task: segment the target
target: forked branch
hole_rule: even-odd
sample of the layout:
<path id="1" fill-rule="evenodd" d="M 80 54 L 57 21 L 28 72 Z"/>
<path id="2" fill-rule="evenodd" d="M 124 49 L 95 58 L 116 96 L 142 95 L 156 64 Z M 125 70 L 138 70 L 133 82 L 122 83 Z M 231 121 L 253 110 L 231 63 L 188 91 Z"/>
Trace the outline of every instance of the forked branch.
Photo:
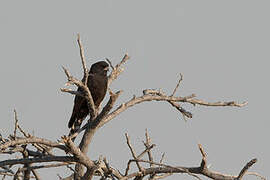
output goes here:
<path id="1" fill-rule="evenodd" d="M 134 159 L 129 160 L 127 168 L 125 175 L 121 180 L 126 180 L 134 178 L 140 176 L 140 177 L 144 177 L 148 175 L 154 179 L 159 179 L 159 177 L 163 177 L 164 175 L 166 176 L 174 174 L 187 174 L 196 177 L 197 179 L 201 179 L 196 175 L 202 175 L 208 177 L 212 179 L 221 180 L 241 180 L 245 174 L 250 174 L 246 171 L 257 162 L 257 159 L 253 159 L 246 164 L 241 171 L 239 175 L 236 175 L 238 176 L 222 174 L 222 173 L 210 170 L 207 166 L 206 153 L 203 148 L 200 144 L 198 146 L 202 156 L 202 160 L 200 166 L 196 167 L 173 166 L 162 163 L 159 163 L 152 160 L 146 160 L 140 159 L 133 155 Z M 143 167 L 140 163 L 140 169 L 143 169 L 143 171 L 139 170 L 139 171 L 128 174 L 129 167 L 131 162 L 135 162 L 137 165 L 139 162 L 152 165 L 153 166 L 149 168 Z M 131 152 L 135 150 L 134 149 L 130 147 L 130 142 L 128 138 L 127 137 L 128 141 L 127 142 Z M 257 176 L 261 178 L 265 178 L 260 175 L 256 173 L 250 173 Z M 158 176 L 155 175 L 160 175 Z"/>
<path id="2" fill-rule="evenodd" d="M 34 179 L 41 179 L 35 170 L 42 168 L 50 168 L 69 165 L 76 164 L 75 169 L 69 167 L 75 174 L 65 179 L 92 179 L 93 176 L 100 176 L 102 180 L 111 179 L 126 180 L 130 179 L 139 180 L 146 178 L 150 180 L 161 179 L 174 174 L 187 174 L 198 179 L 202 176 L 220 180 L 241 180 L 245 174 L 249 174 L 264 178 L 257 173 L 248 171 L 257 161 L 257 159 L 253 159 L 246 164 L 237 176 L 233 175 L 226 175 L 219 172 L 215 172 L 208 168 L 207 163 L 207 157 L 202 145 L 199 144 L 199 148 L 202 158 L 200 165 L 195 167 L 173 166 L 163 163 L 164 154 L 160 160 L 154 161 L 158 158 L 153 157 L 151 150 L 157 146 L 152 143 L 147 130 L 145 134 L 146 139 L 144 143 L 145 149 L 136 154 L 135 149 L 131 143 L 128 135 L 126 133 L 126 141 L 131 153 L 132 157 L 127 163 L 126 169 L 124 174 L 115 168 L 111 167 L 105 158 L 101 158 L 97 161 L 92 160 L 86 155 L 96 131 L 104 125 L 129 108 L 140 103 L 152 101 L 161 101 L 166 102 L 182 114 L 184 118 L 192 118 L 192 113 L 182 107 L 183 104 L 222 107 L 228 106 L 233 107 L 244 107 L 248 102 L 238 103 L 234 101 L 216 102 L 209 102 L 199 99 L 195 99 L 196 95 L 192 94 L 188 96 L 178 96 L 176 93 L 183 79 L 182 73 L 171 94 L 165 93 L 160 90 L 150 89 L 143 90 L 141 95 L 132 97 L 131 99 L 114 108 L 116 102 L 122 91 L 113 92 L 109 89 L 110 98 L 100 113 L 95 107 L 94 102 L 90 91 L 87 86 L 87 82 L 89 74 L 86 63 L 83 46 L 78 33 L 77 41 L 80 51 L 80 55 L 84 78 L 81 80 L 74 78 L 67 69 L 62 67 L 67 77 L 67 81 L 66 85 L 75 85 L 81 90 L 77 91 L 67 88 L 62 88 L 61 91 L 75 95 L 81 96 L 86 99 L 91 117 L 84 126 L 71 136 L 63 136 L 61 140 L 57 141 L 51 141 L 44 138 L 35 137 L 23 131 L 18 122 L 17 112 L 14 111 L 15 117 L 14 132 L 6 139 L 0 136 L 0 153 L 5 154 L 11 154 L 18 153 L 23 154 L 23 158 L 19 158 L 0 161 L 0 166 L 3 170 L 3 176 L 12 176 L 15 178 L 23 177 L 29 180 L 31 171 Z M 108 86 L 124 71 L 123 66 L 130 57 L 126 53 L 119 63 L 114 66 L 110 60 L 106 59 L 112 70 L 108 78 Z M 81 131 L 86 131 L 78 147 L 70 140 L 77 136 Z M 130 167 L 132 163 L 136 163 L 138 170 L 132 172 Z M 20 167 L 15 170 L 11 168 L 18 164 L 22 164 L 25 167 Z M 36 163 L 46 163 L 48 162 L 60 162 L 55 163 L 36 165 Z M 54 155 L 55 150 L 65 155 Z M 33 145 L 34 150 L 28 148 L 28 145 Z M 23 137 L 18 136 L 20 131 Z M 86 167 L 86 172 L 82 169 Z M 25 175 L 21 175 L 24 171 Z"/>

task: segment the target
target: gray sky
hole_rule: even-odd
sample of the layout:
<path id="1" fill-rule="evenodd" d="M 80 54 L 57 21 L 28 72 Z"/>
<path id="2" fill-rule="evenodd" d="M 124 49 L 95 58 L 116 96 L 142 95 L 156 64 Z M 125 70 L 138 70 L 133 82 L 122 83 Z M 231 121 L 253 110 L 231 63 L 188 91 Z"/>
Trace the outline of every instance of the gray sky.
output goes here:
<path id="1" fill-rule="evenodd" d="M 249 160 L 256 157 L 258 161 L 251 169 L 269 178 L 270 157 L 269 152 L 269 120 L 268 116 L 269 87 L 268 83 L 269 69 L 270 28 L 269 23 L 269 1 L 233 0 L 220 1 L 214 0 L 191 0 L 163 1 L 159 0 L 137 1 L 120 0 L 76 1 L 24 1 L 1 1 L 0 6 L 0 50 L 0 81 L 2 85 L 0 96 L 0 104 L 1 134 L 7 135 L 13 131 L 13 108 L 17 109 L 21 126 L 37 136 L 55 140 L 68 133 L 67 123 L 70 117 L 73 104 L 73 96 L 60 92 L 59 88 L 63 87 L 67 79 L 60 66 L 66 66 L 75 77 L 82 78 L 82 72 L 78 48 L 75 35 L 80 32 L 89 66 L 94 62 L 108 57 L 115 65 L 126 52 L 132 57 L 125 66 L 125 71 L 111 86 L 112 90 L 124 90 L 123 95 L 118 99 L 118 104 L 127 101 L 134 95 L 141 95 L 143 89 L 150 88 L 161 89 L 170 95 L 181 72 L 185 78 L 176 94 L 183 96 L 195 93 L 199 98 L 209 101 L 226 101 L 235 100 L 239 102 L 248 101 L 248 106 L 241 108 L 211 108 L 186 105 L 187 110 L 193 111 L 194 117 L 186 123 L 182 120 L 180 114 L 167 103 L 153 102 L 138 105 L 123 113 L 97 132 L 89 153 L 92 159 L 97 159 L 100 154 L 107 157 L 111 165 L 123 171 L 128 160 L 131 156 L 125 143 L 124 133 L 128 132 L 138 153 L 143 147 L 144 132 L 147 127 L 153 141 L 158 147 L 154 150 L 156 161 L 160 159 L 162 153 L 165 152 L 165 162 L 174 165 L 194 166 L 200 164 L 201 156 L 196 144 L 201 143 L 208 154 L 208 160 L 213 170 L 236 175 Z M 56 172 L 41 170 L 41 174 L 50 179 L 57 179 Z M 58 173 L 63 177 L 68 170 L 59 169 Z M 187 175 L 177 175 L 172 178 L 181 177 L 187 179 Z M 257 179 L 250 175 L 245 179 Z"/>

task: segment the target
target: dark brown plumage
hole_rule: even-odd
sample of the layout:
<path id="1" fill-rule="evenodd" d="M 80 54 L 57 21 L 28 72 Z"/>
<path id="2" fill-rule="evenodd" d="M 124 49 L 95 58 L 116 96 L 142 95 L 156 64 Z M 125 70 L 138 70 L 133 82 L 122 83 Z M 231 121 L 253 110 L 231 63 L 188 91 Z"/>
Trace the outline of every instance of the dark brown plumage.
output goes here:
<path id="1" fill-rule="evenodd" d="M 93 64 L 90 69 L 87 85 L 91 93 L 96 108 L 98 108 L 104 98 L 105 95 L 107 90 L 107 84 L 108 80 L 107 73 L 109 66 L 105 61 L 100 61 L 98 62 Z M 74 133 L 79 129 L 82 122 L 86 117 L 89 113 L 89 109 L 88 108 L 86 99 L 83 97 L 76 95 L 74 101 L 74 105 L 72 114 L 67 127 L 71 128 L 70 134 Z M 83 77 L 82 82 L 86 81 L 85 80 L 85 77 Z M 78 91 L 82 91 L 82 89 L 78 87 Z"/>

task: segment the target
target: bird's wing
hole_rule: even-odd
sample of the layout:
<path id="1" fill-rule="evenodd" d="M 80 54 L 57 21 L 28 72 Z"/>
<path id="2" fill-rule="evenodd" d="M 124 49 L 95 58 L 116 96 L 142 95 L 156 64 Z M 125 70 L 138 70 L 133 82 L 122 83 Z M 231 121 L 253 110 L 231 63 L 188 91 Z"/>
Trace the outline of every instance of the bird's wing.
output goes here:
<path id="1" fill-rule="evenodd" d="M 88 88 L 90 89 L 91 93 L 92 96 L 96 107 L 99 107 L 100 104 L 104 98 L 105 95 L 107 90 L 107 77 L 105 76 L 103 76 L 96 74 L 92 76 L 89 76 L 88 83 Z"/>
<path id="2" fill-rule="evenodd" d="M 82 104 L 83 104 L 85 100 L 84 97 L 82 97 L 78 95 L 76 95 L 74 99 L 74 104 L 72 114 L 68 124 L 68 127 L 71 128 L 77 118 L 78 114 L 79 112 L 80 114 L 80 108 L 81 110 Z M 77 91 L 81 91 L 81 90 L 79 87 Z"/>

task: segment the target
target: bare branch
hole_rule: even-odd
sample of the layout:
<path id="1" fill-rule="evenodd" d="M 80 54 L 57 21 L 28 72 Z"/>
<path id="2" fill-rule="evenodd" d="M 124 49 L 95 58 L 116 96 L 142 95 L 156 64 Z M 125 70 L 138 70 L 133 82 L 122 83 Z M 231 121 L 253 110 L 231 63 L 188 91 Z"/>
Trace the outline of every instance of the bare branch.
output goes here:
<path id="1" fill-rule="evenodd" d="M 203 149 L 202 145 L 200 144 L 198 144 L 198 146 L 202 156 L 201 167 L 203 169 L 207 168 L 206 165 L 207 164 L 206 159 L 206 154 L 204 150 Z"/>
<path id="2" fill-rule="evenodd" d="M 128 54 L 125 54 L 120 63 L 115 66 L 116 67 L 111 69 L 113 69 L 110 75 L 109 74 L 108 82 L 108 86 L 110 85 L 112 81 L 116 79 L 121 73 L 123 70 L 123 68 L 121 67 L 130 57 L 129 58 Z"/>
<path id="3" fill-rule="evenodd" d="M 25 137 L 31 137 L 31 135 L 30 134 L 25 132 L 22 127 L 18 124 L 18 128 L 20 131 L 24 136 Z"/>
<path id="4" fill-rule="evenodd" d="M 164 164 L 151 161 L 148 161 L 136 158 L 129 160 L 129 166 L 131 162 L 143 162 L 145 163 L 157 165 L 159 167 L 152 167 L 144 169 L 143 168 L 143 173 L 140 171 L 129 174 L 127 174 L 127 169 L 125 176 L 120 180 L 125 180 L 129 179 L 134 178 L 150 175 L 150 180 L 158 179 L 169 176 L 169 175 L 177 173 L 186 173 L 197 178 L 197 179 L 201 179 L 196 175 L 203 175 L 212 179 L 225 180 L 234 180 L 238 179 L 240 180 L 242 179 L 242 175 L 250 173 L 246 172 L 256 161 L 256 159 L 251 160 L 243 169 L 238 176 L 228 175 L 213 171 L 212 171 L 207 168 L 206 159 L 206 153 L 203 149 L 202 145 L 198 144 L 199 149 L 202 155 L 202 161 L 200 166 L 196 167 L 190 167 L 172 166 Z M 249 174 L 256 175 L 264 180 L 262 176 L 257 174 L 258 173 L 251 173 Z M 127 137 L 127 142 L 129 141 Z M 158 174 L 162 174 L 163 175 L 158 175 Z M 133 149 L 132 147 L 129 149 Z M 136 154 L 135 156 L 132 157 L 136 157 Z"/>
<path id="5" fill-rule="evenodd" d="M 169 176 L 173 175 L 173 173 L 165 173 L 165 174 L 153 177 L 153 178 L 150 179 L 152 180 L 163 179 Z"/>
<path id="6" fill-rule="evenodd" d="M 82 163 L 80 164 L 84 164 L 87 168 L 91 169 L 96 166 L 95 165 L 94 162 L 89 159 L 86 155 L 81 152 L 79 148 L 77 148 L 73 142 L 70 137 L 63 136 L 62 138 L 64 142 L 69 149 L 72 154 Z"/>
<path id="7" fill-rule="evenodd" d="M 145 144 L 144 144 L 146 148 L 148 148 L 152 145 L 149 144 L 151 144 L 151 140 L 149 134 L 148 135 L 148 131 L 146 128 L 145 132 L 145 136 L 146 140 Z M 153 157 L 151 151 L 146 152 L 148 153 L 148 155 L 149 161 L 153 161 Z M 150 163 L 150 167 L 152 167 L 153 164 Z"/>
<path id="8" fill-rule="evenodd" d="M 83 93 L 79 91 L 75 91 L 67 88 L 61 88 L 59 89 L 63 92 L 66 92 L 72 94 L 73 95 L 77 95 L 83 97 L 84 97 Z"/>
<path id="9" fill-rule="evenodd" d="M 192 168 L 182 167 L 175 167 L 168 165 L 166 165 L 164 164 L 151 161 L 148 161 L 139 159 L 135 160 L 137 159 L 134 159 L 130 161 L 134 161 L 137 162 L 135 161 L 142 162 L 152 164 L 154 164 L 160 166 L 159 168 L 162 166 L 166 168 L 176 169 L 181 171 L 181 173 L 188 173 L 188 174 L 198 178 L 199 179 L 201 179 L 196 176 L 196 175 L 193 174 L 194 172 L 189 171 L 193 169 Z M 150 167 L 149 169 L 151 169 Z M 155 174 L 157 174 L 156 172 Z M 146 173 L 145 175 L 147 175 Z"/>
<path id="10" fill-rule="evenodd" d="M 30 180 L 30 178 L 31 170 L 27 169 L 32 165 L 29 163 L 25 163 L 24 166 L 26 169 L 27 170 L 23 171 L 24 176 L 24 180 Z M 24 149 L 24 151 L 22 151 L 23 158 L 27 159 L 28 158 L 29 158 L 28 152 L 26 150 L 27 145 L 22 145 L 22 146 Z"/>
<path id="11" fill-rule="evenodd" d="M 146 147 L 146 149 L 140 154 L 139 154 L 137 158 L 139 159 L 143 157 L 142 156 L 146 153 L 150 153 L 152 148 L 153 148 L 157 145 L 153 144 L 151 145 Z"/>
<path id="12" fill-rule="evenodd" d="M 177 109 L 180 113 L 183 113 L 181 114 L 185 117 L 192 118 L 192 113 L 190 113 L 190 112 L 186 110 L 177 103 L 173 101 L 168 101 L 171 105 Z"/>
<path id="13" fill-rule="evenodd" d="M 165 155 L 165 153 L 162 154 L 159 164 L 160 163 L 162 163 L 164 159 Z"/>
<path id="14" fill-rule="evenodd" d="M 253 159 L 246 164 L 241 171 L 238 176 L 238 179 L 241 180 L 247 171 L 251 166 L 257 162 L 257 159 L 255 158 Z"/>
<path id="15" fill-rule="evenodd" d="M 59 143 L 53 142 L 49 140 L 41 138 L 33 137 L 34 136 L 27 138 L 23 138 L 12 141 L 9 141 L 4 143 L 0 145 L 0 153 L 4 151 L 7 148 L 11 146 L 27 144 L 31 144 L 36 143 L 46 145 L 46 146 L 58 148 L 62 150 L 67 151 L 67 148 L 63 145 L 62 145 Z"/>
<path id="16" fill-rule="evenodd" d="M 247 105 L 248 103 L 249 102 L 237 103 L 235 101 L 223 102 L 212 102 L 214 103 L 203 101 L 204 100 L 195 99 L 191 99 L 187 101 L 185 101 L 194 105 L 195 105 L 199 104 L 197 105 L 210 106 L 227 106 L 242 107 Z"/>
<path id="17" fill-rule="evenodd" d="M 85 80 L 84 83 L 85 87 L 87 85 L 88 77 L 89 75 L 88 70 L 86 66 L 86 62 L 84 52 L 83 46 L 80 38 L 80 34 L 77 34 L 77 40 L 80 50 L 80 58 L 81 56 L 82 65 L 84 73 Z"/>
<path id="18" fill-rule="evenodd" d="M 20 173 L 19 168 L 15 174 L 13 179 L 16 180 L 18 180 L 20 175 Z"/>
<path id="19" fill-rule="evenodd" d="M 8 160 L 0 161 L 0 167 L 10 165 L 20 164 L 33 163 L 51 162 L 55 161 L 58 162 L 76 162 L 80 163 L 80 162 L 77 158 L 68 156 L 53 156 L 47 155 L 49 156 L 45 156 L 36 158 L 28 158 L 16 159 L 12 159 Z"/>
<path id="20" fill-rule="evenodd" d="M 183 79 L 183 76 L 180 72 L 180 78 L 171 96 L 174 96 L 180 84 Z"/>
<path id="21" fill-rule="evenodd" d="M 50 155 L 54 155 L 52 153 L 48 151 L 48 148 L 44 147 L 40 144 L 32 143 L 33 146 L 39 151 L 45 153 L 45 152 Z M 23 129 L 19 124 L 20 123 L 17 123 L 17 127 L 20 131 L 26 138 L 29 138 L 34 137 L 32 136 L 28 133 L 26 133 Z M 31 153 L 30 156 L 35 156 L 38 154 L 35 152 L 31 151 L 27 149 L 28 153 Z M 14 151 L 16 149 L 12 149 L 10 152 Z M 15 115 L 18 120 L 17 113 L 17 111 L 16 114 L 17 115 Z M 21 148 L 17 147 L 15 148 L 19 148 L 19 149 Z M 19 151 L 22 152 L 22 150 Z"/>
<path id="22" fill-rule="evenodd" d="M 120 90 L 122 91 L 119 91 L 115 93 L 114 93 L 110 91 L 109 90 L 110 95 L 110 99 L 109 100 L 105 106 L 97 117 L 97 118 L 90 121 L 90 119 L 89 119 L 87 124 L 86 124 L 82 127 L 75 133 L 70 136 L 72 138 L 76 137 L 76 136 L 88 127 L 90 127 L 95 128 L 103 119 L 110 111 L 113 107 L 113 106 L 118 98 L 121 94 L 124 91 Z"/>
<path id="23" fill-rule="evenodd" d="M 171 96 L 168 96 L 163 93 L 159 91 L 151 90 L 143 90 L 144 94 L 141 96 L 136 98 L 135 96 L 129 101 L 117 107 L 113 112 L 109 113 L 115 101 L 108 102 L 103 110 L 100 115 L 96 116 L 91 115 L 92 120 L 89 120 L 87 124 L 83 127 L 82 127 L 78 133 L 85 129 L 86 131 L 80 144 L 81 153 L 85 154 L 87 151 L 92 138 L 97 130 L 116 116 L 120 113 L 124 111 L 128 108 L 136 104 L 148 101 L 166 101 L 170 103 L 174 107 L 184 115 L 182 116 L 191 118 L 192 114 L 180 106 L 177 102 L 185 103 L 189 103 L 194 105 L 199 104 L 197 105 L 212 106 L 232 106 L 241 107 L 247 104 L 246 103 L 240 104 L 233 102 L 217 102 L 213 103 L 202 101 L 204 100 L 194 99 L 195 95 L 193 93 L 191 96 L 181 97 L 174 97 L 175 94 L 183 78 L 182 74 L 180 74 L 180 78 Z M 112 68 L 112 72 L 109 76 L 108 84 L 115 80 L 123 70 L 120 65 L 124 64 L 130 57 L 126 54 L 121 61 L 121 62 L 114 67 L 110 61 L 110 60 L 106 59 Z M 78 94 L 77 92 L 67 89 L 60 89 L 63 91 L 68 92 L 72 94 Z M 72 77 L 68 77 L 68 80 L 75 84 Z M 81 45 L 80 41 L 78 35 L 78 41 L 79 45 Z M 110 101 L 114 96 L 110 92 L 111 96 Z M 69 73 L 65 70 L 67 77 Z M 72 135 L 77 137 L 77 134 Z M 138 165 L 138 167 L 141 172 L 141 169 Z M 81 59 L 85 59 L 82 56 Z M 81 50 L 82 45 L 79 49 Z M 116 100 L 118 96 L 114 99 Z M 84 51 L 79 51 L 82 52 Z"/>
<path id="24" fill-rule="evenodd" d="M 33 170 L 37 169 L 48 168 L 53 168 L 58 167 L 65 166 L 76 163 L 74 162 L 62 162 L 58 163 L 45 165 L 33 166 L 32 166 L 28 168 L 20 168 L 20 171 L 25 171 L 27 169 Z"/>
<path id="25" fill-rule="evenodd" d="M 112 108 L 115 102 L 121 93 L 123 91 L 119 91 L 115 94 L 111 92 L 110 95 L 110 99 L 99 115 L 95 118 L 94 117 L 91 121 L 89 120 L 88 119 L 88 123 L 78 131 L 78 132 L 71 136 L 71 138 L 76 137 L 82 130 L 86 129 L 86 131 L 80 143 L 80 148 L 82 153 L 86 154 L 88 150 L 90 142 L 91 142 L 92 138 L 94 135 L 96 130 L 98 129 L 97 126 L 102 120 L 105 115 L 107 115 Z M 80 176 L 83 173 L 82 168 L 79 164 L 77 167 L 76 165 L 76 170 Z"/>
<path id="26" fill-rule="evenodd" d="M 259 174 L 255 172 L 248 172 L 244 174 L 249 175 L 253 175 L 258 177 L 262 180 L 266 180 L 266 178 Z"/>
<path id="27" fill-rule="evenodd" d="M 14 133 L 14 138 L 16 141 L 16 136 L 18 125 L 18 119 L 16 110 L 14 108 L 14 116 L 15 120 Z"/>
<path id="28" fill-rule="evenodd" d="M 91 118 L 88 121 L 78 132 L 68 137 L 63 135 L 62 140 L 56 142 L 45 139 L 32 136 L 24 131 L 19 124 L 16 110 L 14 110 L 14 116 L 15 122 L 13 134 L 10 135 L 8 139 L 4 139 L 0 134 L 0 153 L 5 154 L 11 154 L 18 152 L 23 154 L 23 158 L 12 159 L 0 161 L 0 174 L 4 174 L 12 176 L 16 179 L 22 178 L 27 179 L 34 178 L 41 179 L 35 170 L 43 168 L 47 168 L 63 166 L 67 166 L 71 164 L 76 164 L 74 169 L 70 168 L 75 174 L 64 179 L 91 179 L 95 176 L 101 176 L 101 180 L 112 179 L 126 180 L 128 179 L 141 180 L 149 175 L 149 180 L 161 179 L 176 173 L 185 173 L 200 179 L 197 175 L 202 175 L 212 179 L 225 180 L 241 180 L 245 174 L 257 176 L 265 180 L 262 176 L 256 173 L 247 172 L 252 165 L 256 163 L 257 159 L 253 159 L 244 166 L 238 176 L 227 175 L 209 170 L 207 163 L 207 156 L 201 144 L 198 145 L 202 158 L 200 165 L 195 167 L 171 166 L 163 163 L 164 153 L 159 162 L 154 162 L 151 150 L 156 146 L 152 143 L 146 129 L 145 137 L 146 139 L 144 143 L 145 147 L 141 153 L 137 156 L 135 150 L 131 145 L 129 137 L 127 133 L 125 134 L 127 143 L 132 155 L 133 159 L 128 161 L 125 175 L 121 175 L 120 171 L 111 167 L 105 158 L 98 161 L 93 161 L 86 155 L 95 132 L 101 127 L 125 110 L 137 104 L 149 101 L 162 101 L 167 102 L 181 113 L 184 118 L 192 118 L 192 113 L 186 110 L 182 106 L 182 102 L 193 105 L 212 106 L 220 106 L 241 107 L 245 106 L 248 102 L 240 103 L 234 101 L 222 102 L 209 102 L 199 99 L 195 99 L 195 93 L 188 96 L 175 96 L 180 84 L 183 79 L 182 73 L 171 95 L 168 95 L 160 90 L 147 89 L 143 91 L 143 95 L 136 97 L 135 95 L 128 101 L 123 103 L 112 111 L 113 106 L 120 95 L 122 91 L 114 93 L 109 89 L 110 99 L 100 113 L 95 106 L 91 93 L 87 85 L 89 74 L 86 63 L 83 46 L 78 33 L 77 41 L 80 51 L 80 55 L 84 77 L 82 80 L 75 79 L 64 66 L 63 69 L 67 77 L 67 81 L 66 85 L 75 85 L 79 88 L 78 92 L 67 88 L 61 88 L 61 91 L 85 98 L 89 109 Z M 122 66 L 128 61 L 129 57 L 126 53 L 121 61 L 114 67 L 109 59 L 106 59 L 112 69 L 111 73 L 108 78 L 108 85 L 120 75 L 124 70 Z M 71 139 L 75 137 L 84 130 L 86 130 L 78 148 Z M 70 153 L 70 156 L 56 156 L 51 153 L 54 149 L 62 150 L 61 153 Z M 131 163 L 136 163 L 138 170 L 129 174 L 129 171 Z M 17 164 L 23 164 L 18 169 L 15 174 L 12 170 Z M 141 159 L 147 152 L 149 161 Z M 25 138 L 18 136 L 18 129 L 25 137 Z M 30 150 L 28 144 L 32 144 L 35 148 Z M 29 175 L 32 171 L 35 177 Z M 45 163 L 41 164 L 35 166 L 35 163 Z M 86 167 L 86 173 L 83 167 Z M 52 163 L 53 162 L 61 162 L 59 163 Z"/>
<path id="29" fill-rule="evenodd" d="M 100 124 L 102 120 L 103 122 L 103 117 L 105 117 L 110 111 L 113 107 L 116 101 L 120 95 L 121 95 L 123 91 L 121 90 L 119 91 L 118 91 L 115 93 L 114 93 L 111 91 L 109 91 L 110 97 L 109 101 L 107 103 L 98 116 L 93 122 L 92 124 L 94 128 L 95 127 L 98 126 L 99 122 Z"/>
<path id="30" fill-rule="evenodd" d="M 175 97 L 167 96 L 163 94 L 159 94 L 161 93 L 157 91 L 153 91 L 157 93 L 153 93 L 152 94 L 153 90 L 144 90 L 144 95 L 143 95 L 139 97 L 133 97 L 132 99 L 127 102 L 122 104 L 115 109 L 117 110 L 115 110 L 106 116 L 98 126 L 99 127 L 103 126 L 105 124 L 111 120 L 119 114 L 127 109 L 129 109 L 128 108 L 140 103 L 150 101 L 168 101 L 176 102 L 189 103 L 195 105 L 197 104 L 207 106 L 232 106 L 241 107 L 247 104 L 248 103 L 237 104 L 239 103 L 233 102 L 219 102 L 211 103 L 200 100 L 194 99 L 192 99 L 196 96 L 193 94 L 191 96 L 181 97 Z M 151 93 L 148 92 L 151 91 Z"/>
<path id="31" fill-rule="evenodd" d="M 31 170 L 31 171 L 33 174 L 36 180 L 41 180 L 40 176 L 35 170 Z"/>
<path id="32" fill-rule="evenodd" d="M 114 169 L 115 168 L 110 167 L 108 162 L 107 161 L 105 157 L 103 160 L 103 161 L 105 164 L 106 168 L 104 167 L 102 167 L 102 168 L 104 172 L 104 173 L 108 174 L 112 174 L 111 175 L 116 177 L 118 179 L 122 179 L 123 177 L 123 176 L 119 171 Z"/>
<path id="33" fill-rule="evenodd" d="M 85 154 L 81 152 L 79 148 L 77 148 L 73 142 L 70 137 L 63 136 L 62 138 L 64 141 L 66 145 L 70 150 L 71 153 L 78 159 L 79 159 L 80 163 L 86 166 L 87 167 L 87 171 L 84 176 L 83 179 L 93 179 L 91 178 L 94 174 L 94 173 L 97 168 L 93 161 L 90 160 Z M 81 167 L 80 166 L 77 166 L 78 169 L 80 167 L 81 171 L 82 171 Z M 75 176 L 81 175 L 76 173 L 75 173 Z M 76 170 L 77 172 L 77 169 Z"/>
<path id="34" fill-rule="evenodd" d="M 130 159 L 127 164 L 127 165 L 124 176 L 127 176 L 128 174 L 129 169 L 130 171 L 130 166 L 132 162 Z"/>
<path id="35" fill-rule="evenodd" d="M 139 160 L 138 159 L 136 155 L 135 151 L 132 146 L 130 142 L 130 141 L 129 137 L 127 133 L 125 133 L 125 137 L 126 137 L 127 144 L 132 154 L 132 156 L 135 160 Z M 143 170 L 143 169 L 140 165 L 138 161 L 136 161 L 137 166 L 140 172 L 144 171 Z"/>
<path id="36" fill-rule="evenodd" d="M 89 146 L 90 143 L 94 135 L 98 128 L 98 126 L 103 120 L 104 116 L 107 115 L 113 106 L 116 100 L 121 93 L 121 91 L 120 91 L 115 94 L 112 93 L 110 99 L 106 105 L 103 109 L 101 113 L 96 117 L 91 118 L 91 120 L 88 120 L 87 126 L 85 126 L 86 128 L 86 130 L 81 141 L 79 146 L 82 152 L 82 153 L 86 154 L 88 150 Z M 79 164 L 77 167 L 76 165 L 76 170 L 80 176 L 83 173 L 82 168 Z"/>
<path id="37" fill-rule="evenodd" d="M 83 93 L 81 94 L 81 92 L 77 93 L 74 91 L 64 88 L 61 89 L 62 92 L 67 92 L 73 94 L 80 95 L 83 95 L 84 98 L 86 98 L 88 107 L 90 112 L 90 115 L 93 117 L 95 117 L 97 113 L 97 111 L 95 107 L 93 99 L 90 91 L 86 84 L 84 83 L 82 83 L 86 81 L 84 76 L 83 80 L 83 82 L 81 81 L 73 77 L 66 68 L 62 66 L 63 69 L 66 75 L 67 75 L 68 81 L 66 84 L 67 85 L 73 84 L 82 89 L 84 91 L 82 91 Z"/>

